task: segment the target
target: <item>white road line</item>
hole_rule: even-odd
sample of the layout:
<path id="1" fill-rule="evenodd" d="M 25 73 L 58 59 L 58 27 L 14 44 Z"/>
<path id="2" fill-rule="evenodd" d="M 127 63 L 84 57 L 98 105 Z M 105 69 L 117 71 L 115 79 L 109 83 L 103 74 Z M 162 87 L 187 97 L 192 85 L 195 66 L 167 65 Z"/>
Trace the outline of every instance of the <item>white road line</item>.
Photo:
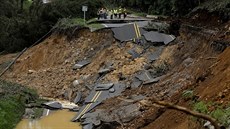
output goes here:
<path id="1" fill-rule="evenodd" d="M 107 28 L 109 27 L 105 24 L 101 24 L 104 26 Z"/>

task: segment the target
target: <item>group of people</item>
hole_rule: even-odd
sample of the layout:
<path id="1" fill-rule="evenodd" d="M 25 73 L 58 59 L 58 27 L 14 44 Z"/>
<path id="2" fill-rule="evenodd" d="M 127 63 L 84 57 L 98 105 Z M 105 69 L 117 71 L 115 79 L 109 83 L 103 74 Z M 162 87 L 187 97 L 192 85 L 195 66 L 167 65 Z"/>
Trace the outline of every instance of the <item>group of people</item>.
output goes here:
<path id="1" fill-rule="evenodd" d="M 118 9 L 114 9 L 108 10 L 104 8 L 99 9 L 97 15 L 98 13 L 98 20 L 101 19 L 107 19 L 109 15 L 110 20 L 111 19 L 117 18 L 115 19 L 121 19 L 122 15 L 123 15 L 124 20 L 125 19 L 127 15 L 127 10 L 124 8 L 119 7 Z"/>

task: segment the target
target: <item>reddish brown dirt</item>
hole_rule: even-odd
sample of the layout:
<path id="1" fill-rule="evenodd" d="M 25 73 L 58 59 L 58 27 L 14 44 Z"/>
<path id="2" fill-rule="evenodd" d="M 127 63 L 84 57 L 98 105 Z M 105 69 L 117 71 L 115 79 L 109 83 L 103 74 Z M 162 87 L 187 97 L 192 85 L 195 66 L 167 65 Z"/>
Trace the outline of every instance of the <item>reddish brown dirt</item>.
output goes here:
<path id="1" fill-rule="evenodd" d="M 182 97 L 182 92 L 187 89 L 192 90 L 196 93 L 193 93 L 198 96 L 200 100 L 207 102 L 215 102 L 220 105 L 225 107 L 229 105 L 229 98 L 230 94 L 229 87 L 230 81 L 229 68 L 229 55 L 230 49 L 228 48 L 222 53 L 216 51 L 211 47 L 211 43 L 216 39 L 230 42 L 230 38 L 227 36 L 220 36 L 224 33 L 215 35 L 202 34 L 202 32 L 197 33 L 196 31 L 181 29 L 181 36 L 174 42 L 181 42 L 174 45 L 171 45 L 166 48 L 158 61 L 152 65 L 159 65 L 163 62 L 167 62 L 171 66 L 170 70 L 160 82 L 154 85 L 147 86 L 140 88 L 128 91 L 126 91 L 123 95 L 124 98 L 134 94 L 140 94 L 152 97 L 171 102 L 190 108 L 190 102 L 185 101 Z M 123 128 L 129 128 L 134 129 L 138 128 L 153 129 L 195 129 L 202 128 L 199 122 L 196 122 L 190 118 L 192 117 L 177 111 L 170 111 L 163 112 L 157 108 L 144 108 L 143 114 L 139 117 L 127 124 L 125 124 Z M 113 99 L 108 100 L 102 108 L 109 108 L 111 103 L 116 102 L 113 97 Z"/>
<path id="2" fill-rule="evenodd" d="M 125 76 L 131 75 L 137 71 L 143 69 L 144 64 L 146 64 L 146 58 L 138 58 L 133 61 L 131 55 L 126 52 L 135 46 L 138 53 L 144 50 L 139 46 L 137 46 L 132 43 L 128 43 L 123 46 L 125 47 L 119 47 L 118 43 L 113 39 L 111 31 L 96 32 L 92 33 L 87 30 L 81 30 L 77 35 L 81 36 L 70 41 L 67 41 L 65 36 L 52 35 L 41 43 L 25 52 L 18 60 L 11 70 L 4 75 L 4 79 L 22 84 L 38 90 L 38 92 L 41 96 L 54 98 L 58 97 L 60 98 L 65 90 L 70 90 L 73 80 L 77 79 L 80 80 L 84 80 L 84 78 L 94 78 L 100 68 L 104 66 L 107 63 L 113 63 L 114 69 L 112 72 L 106 75 L 103 81 L 108 82 L 108 81 L 117 82 L 121 72 Z M 85 67 L 80 70 L 72 71 L 72 67 L 75 61 L 79 61 L 84 59 L 90 59 L 91 63 Z M 86 91 L 86 86 L 81 85 L 74 90 Z M 154 52 L 154 48 L 149 50 Z"/>

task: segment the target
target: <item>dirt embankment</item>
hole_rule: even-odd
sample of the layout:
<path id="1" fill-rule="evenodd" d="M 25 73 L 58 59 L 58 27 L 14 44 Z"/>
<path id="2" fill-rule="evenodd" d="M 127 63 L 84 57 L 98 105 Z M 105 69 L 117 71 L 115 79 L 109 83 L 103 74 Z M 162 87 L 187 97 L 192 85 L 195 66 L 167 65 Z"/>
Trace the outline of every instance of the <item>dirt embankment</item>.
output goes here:
<path id="1" fill-rule="evenodd" d="M 110 30 L 105 30 L 97 32 L 92 33 L 87 30 L 81 30 L 76 34 L 76 38 L 70 41 L 67 41 L 65 36 L 52 35 L 47 39 L 41 43 L 25 52 L 19 59 L 10 71 L 5 74 L 4 79 L 15 82 L 37 89 L 39 94 L 42 96 L 55 98 L 57 97 L 62 99 L 64 92 L 80 91 L 87 92 L 87 88 L 94 84 L 99 77 L 98 73 L 99 69 L 109 64 L 113 64 L 113 71 L 102 78 L 100 82 L 118 82 L 121 74 L 121 72 L 123 76 L 129 76 L 137 71 L 142 69 L 146 63 L 146 58 L 138 58 L 132 61 L 132 56 L 127 52 L 133 48 L 139 53 L 143 52 L 143 48 L 132 43 L 120 44 L 116 42 Z M 92 62 L 85 67 L 79 70 L 73 70 L 72 68 L 75 62 L 79 61 L 88 59 Z M 71 83 L 75 80 L 81 80 L 81 82 L 85 80 L 84 84 L 80 85 L 77 87 L 73 87 Z M 156 49 L 153 47 L 148 50 L 153 51 Z"/>
<path id="2" fill-rule="evenodd" d="M 166 73 L 158 83 L 142 86 L 136 89 L 127 89 L 121 97 L 125 98 L 134 95 L 142 95 L 176 103 L 183 106 L 189 106 L 189 102 L 181 97 L 182 92 L 187 89 L 192 90 L 199 100 L 209 101 L 213 101 L 225 106 L 228 104 L 230 97 L 230 66 L 230 62 L 229 57 L 230 51 L 229 47 L 222 52 L 222 46 L 214 41 L 229 42 L 230 40 L 229 32 L 226 34 L 226 28 L 220 31 L 215 32 L 207 30 L 199 30 L 188 27 L 182 27 L 180 31 L 180 36 L 171 44 L 165 47 L 159 59 L 151 64 L 147 60 L 147 55 L 152 52 L 156 51 L 156 47 L 152 46 L 147 49 L 129 42 L 121 44 L 114 40 L 111 30 L 104 30 L 92 33 L 87 30 L 82 30 L 77 33 L 75 38 L 70 41 L 65 40 L 67 36 L 53 35 L 41 43 L 25 52 L 16 63 L 13 68 L 4 75 L 4 79 L 15 82 L 37 89 L 41 96 L 57 98 L 63 98 L 64 92 L 82 91 L 86 94 L 91 86 L 97 82 L 115 82 L 122 81 L 129 85 L 134 73 L 140 70 L 155 68 L 155 70 L 167 70 Z M 143 107 L 141 116 L 123 125 L 124 128 L 169 129 L 194 129 L 201 127 L 188 116 L 180 112 L 158 108 L 149 108 Z M 107 108 L 105 109 L 115 108 L 122 101 L 116 98 L 107 100 L 98 108 Z M 72 66 L 77 62 L 88 58 L 92 62 L 85 67 L 79 70 L 73 70 Z M 113 65 L 113 71 L 103 76 L 97 74 L 99 69 L 109 65 Z M 135 47 L 137 53 L 142 53 L 141 56 L 135 59 L 127 52 Z M 77 79 L 81 80 L 81 84 L 76 87 L 72 87 L 72 82 Z"/>
<path id="3" fill-rule="evenodd" d="M 227 42 L 229 43 L 230 39 L 229 30 L 227 30 L 213 34 L 212 33 L 208 34 L 206 30 L 204 32 L 185 28 L 180 29 L 180 37 L 177 38 L 174 45 L 171 45 L 164 49 L 164 51 L 160 59 L 164 60 L 170 64 L 171 69 L 159 83 L 146 87 L 129 92 L 125 92 L 128 93 L 123 97 L 126 97 L 134 93 L 143 94 L 148 96 L 175 103 L 186 107 L 191 108 L 190 101 L 185 99 L 182 95 L 184 90 L 190 90 L 194 91 L 197 101 L 213 102 L 222 107 L 227 108 L 229 105 L 230 93 L 229 89 L 230 85 L 230 77 L 229 72 L 230 68 L 229 55 L 230 51 L 229 47 L 222 52 L 222 45 L 216 45 L 216 41 Z M 199 122 L 195 121 L 189 116 L 183 113 L 177 111 L 171 110 L 161 109 L 157 108 L 149 108 L 143 109 L 143 115 L 140 117 L 129 123 L 126 127 L 132 128 L 159 129 L 193 129 L 202 128 L 199 124 Z"/>
<path id="4" fill-rule="evenodd" d="M 91 33 L 87 30 L 82 30 L 75 36 L 79 38 L 77 38 L 71 41 L 67 41 L 65 36 L 55 35 L 55 34 L 51 36 L 41 43 L 35 46 L 24 53 L 9 72 L 5 74 L 4 79 L 22 84 L 38 90 L 38 92 L 41 96 L 50 97 L 56 98 L 61 96 L 63 91 L 72 85 L 73 80 L 78 79 L 79 75 L 79 71 L 72 70 L 72 66 L 76 63 L 74 62 L 85 58 L 89 58 L 95 54 L 102 48 L 107 44 L 112 44 L 113 42 L 112 35 L 110 31 Z M 112 41 L 106 40 L 108 39 L 112 39 Z M 77 36 L 81 35 L 80 37 Z"/>

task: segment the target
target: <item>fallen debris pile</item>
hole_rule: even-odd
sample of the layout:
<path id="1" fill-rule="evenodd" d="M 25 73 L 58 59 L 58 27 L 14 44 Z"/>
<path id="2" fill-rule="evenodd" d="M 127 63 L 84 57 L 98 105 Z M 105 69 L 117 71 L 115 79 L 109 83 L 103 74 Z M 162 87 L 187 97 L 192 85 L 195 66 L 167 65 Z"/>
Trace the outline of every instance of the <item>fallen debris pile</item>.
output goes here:
<path id="1" fill-rule="evenodd" d="M 4 78 L 11 81 L 15 81 L 21 84 L 37 89 L 41 96 L 65 99 L 80 105 L 80 108 L 74 107 L 69 110 L 78 112 L 72 121 L 80 121 L 85 129 L 108 127 L 137 128 L 159 128 L 172 129 L 169 127 L 187 128 L 183 125 L 191 122 L 186 115 L 177 112 L 173 112 L 157 107 L 152 107 L 146 108 L 137 103 L 130 102 L 129 100 L 140 101 L 148 97 L 154 97 L 160 100 L 165 100 L 181 104 L 187 106 L 181 97 L 182 91 L 189 88 L 197 88 L 205 89 L 204 86 L 207 80 L 212 80 L 219 71 L 229 70 L 229 63 L 219 68 L 219 54 L 225 54 L 229 51 L 228 46 L 220 47 L 218 42 L 212 43 L 218 38 L 210 34 L 204 33 L 199 29 L 199 33 L 194 30 L 190 30 L 185 27 L 181 28 L 179 38 L 174 36 L 151 31 L 146 31 L 134 23 L 116 28 L 91 32 L 87 29 L 79 30 L 70 42 L 65 35 L 53 35 L 41 43 L 28 50 L 16 63 L 12 70 L 7 72 Z M 211 92 L 211 89 L 206 89 L 205 94 L 198 90 L 199 99 L 211 98 L 207 92 Z M 55 108 L 63 108 L 57 103 L 52 102 L 44 104 L 49 107 L 55 104 Z M 229 75 L 225 73 L 227 77 L 225 81 L 220 85 L 227 85 Z M 225 94 L 224 99 L 229 100 L 229 95 Z M 215 84 L 224 80 L 218 79 Z M 222 93 L 223 88 L 217 89 Z M 175 119 L 169 119 L 175 115 Z M 223 37 L 229 42 L 227 37 Z M 200 124 L 196 124 L 195 129 Z M 176 123 L 174 120 L 180 120 Z M 164 124 L 155 124 L 159 122 Z M 126 31 L 130 33 L 122 33 Z M 223 57 L 221 59 L 227 59 Z"/>

